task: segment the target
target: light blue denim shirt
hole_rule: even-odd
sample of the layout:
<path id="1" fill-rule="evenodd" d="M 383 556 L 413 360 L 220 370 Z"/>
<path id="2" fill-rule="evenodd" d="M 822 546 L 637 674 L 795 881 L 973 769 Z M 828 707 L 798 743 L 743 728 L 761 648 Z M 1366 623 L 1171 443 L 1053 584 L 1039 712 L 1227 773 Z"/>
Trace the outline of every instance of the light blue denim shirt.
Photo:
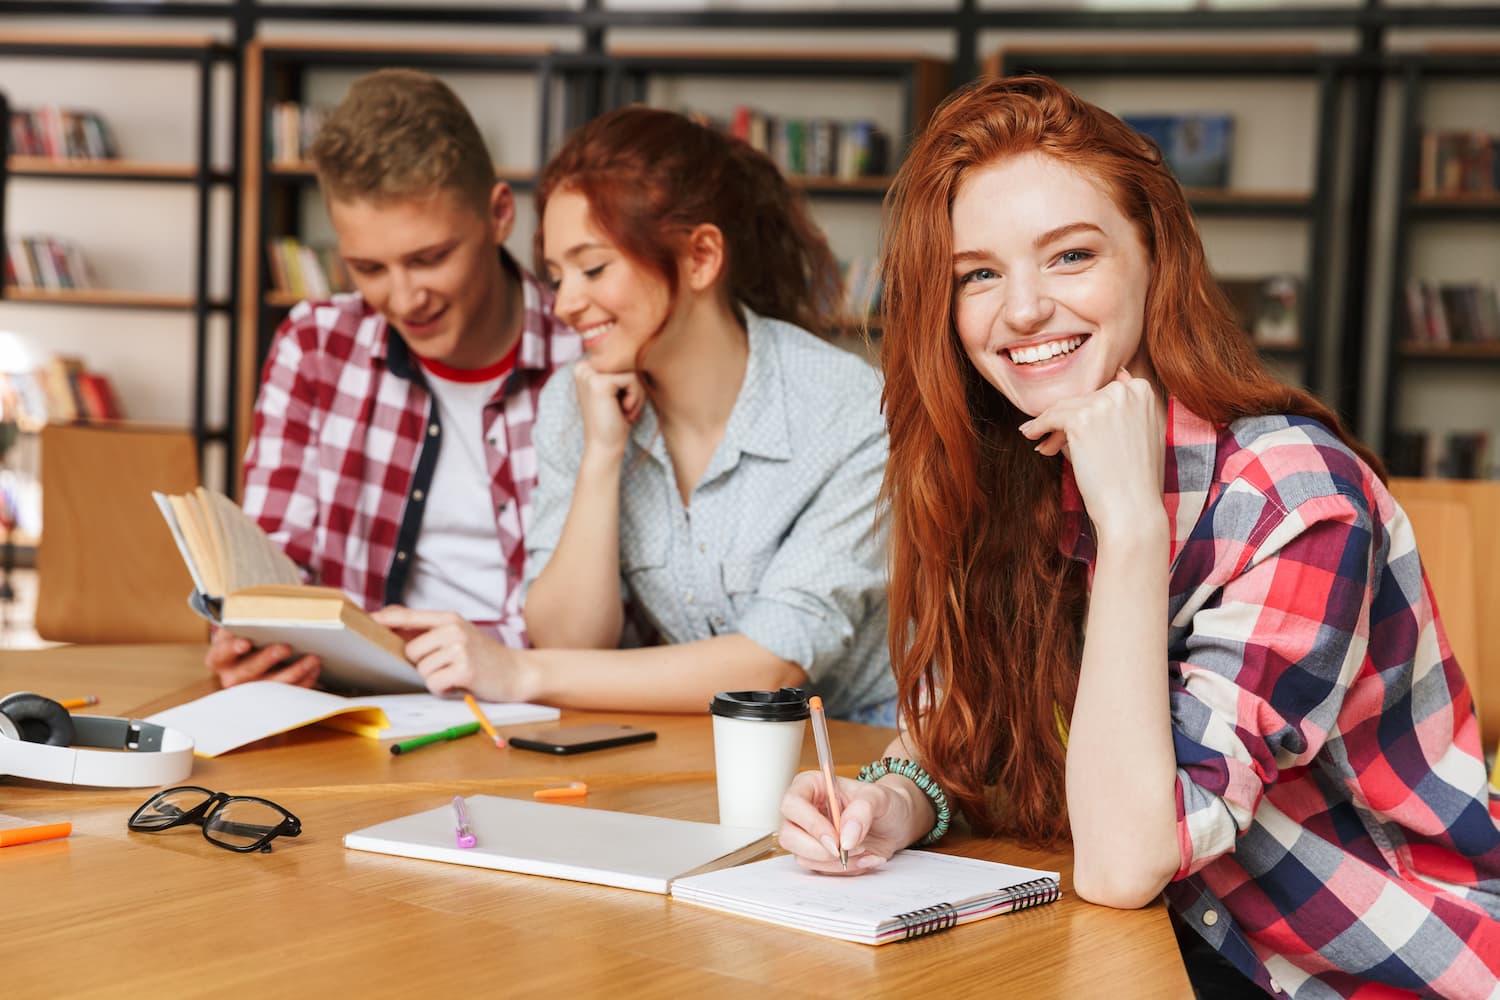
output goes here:
<path id="1" fill-rule="evenodd" d="M 804 669 L 831 716 L 894 723 L 889 707 L 896 691 L 888 657 L 885 579 L 886 531 L 876 522 L 876 501 L 889 447 L 879 407 L 880 378 L 871 365 L 793 325 L 747 312 L 749 354 L 745 376 L 722 440 L 685 506 L 676 487 L 674 472 L 649 402 L 635 426 L 623 461 L 620 503 L 620 565 L 624 597 L 665 642 L 681 643 L 737 632 Z M 526 529 L 526 587 L 543 571 L 561 535 L 582 457 L 583 435 L 573 378 L 563 369 L 543 388 L 534 433 L 539 466 L 531 522 Z"/>

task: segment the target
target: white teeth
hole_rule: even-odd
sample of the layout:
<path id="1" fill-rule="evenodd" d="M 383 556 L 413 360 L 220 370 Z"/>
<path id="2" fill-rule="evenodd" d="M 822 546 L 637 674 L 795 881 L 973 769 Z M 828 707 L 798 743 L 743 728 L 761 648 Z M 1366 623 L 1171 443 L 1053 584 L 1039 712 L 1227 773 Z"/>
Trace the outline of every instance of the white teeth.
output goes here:
<path id="1" fill-rule="evenodd" d="M 580 336 L 585 342 L 596 339 L 608 332 L 616 325 L 613 321 L 610 321 L 585 328 L 580 329 L 578 332 Z"/>
<path id="2" fill-rule="evenodd" d="M 1032 364 L 1075 351 L 1086 340 L 1082 335 L 1060 340 L 1047 342 L 1042 344 L 1024 347 L 1007 349 L 1011 360 L 1017 364 Z"/>

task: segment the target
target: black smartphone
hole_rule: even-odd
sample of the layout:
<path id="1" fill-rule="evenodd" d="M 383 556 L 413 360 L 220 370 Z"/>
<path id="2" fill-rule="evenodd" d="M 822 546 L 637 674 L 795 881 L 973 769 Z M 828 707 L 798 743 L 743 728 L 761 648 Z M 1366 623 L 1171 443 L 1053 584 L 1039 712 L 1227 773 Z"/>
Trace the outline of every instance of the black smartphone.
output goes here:
<path id="1" fill-rule="evenodd" d="M 566 755 L 655 740 L 656 732 L 619 724 L 594 724 L 551 729 L 510 737 L 506 741 L 512 747 L 560 755 Z"/>

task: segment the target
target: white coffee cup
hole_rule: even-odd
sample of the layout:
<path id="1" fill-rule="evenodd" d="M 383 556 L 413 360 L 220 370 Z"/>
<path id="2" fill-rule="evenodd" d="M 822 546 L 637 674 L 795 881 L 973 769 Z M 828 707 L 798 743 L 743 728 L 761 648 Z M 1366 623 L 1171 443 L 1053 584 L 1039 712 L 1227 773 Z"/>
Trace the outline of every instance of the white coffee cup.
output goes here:
<path id="1" fill-rule="evenodd" d="M 773 831 L 781 824 L 780 803 L 800 764 L 809 710 L 802 690 L 784 687 L 778 691 L 720 692 L 711 701 L 720 824 Z"/>

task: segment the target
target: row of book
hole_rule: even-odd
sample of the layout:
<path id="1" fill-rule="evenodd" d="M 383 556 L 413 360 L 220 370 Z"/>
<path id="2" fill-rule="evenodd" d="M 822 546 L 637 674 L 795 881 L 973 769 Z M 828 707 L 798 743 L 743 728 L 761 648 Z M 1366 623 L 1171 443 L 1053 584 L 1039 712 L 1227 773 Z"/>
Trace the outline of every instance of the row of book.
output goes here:
<path id="1" fill-rule="evenodd" d="M 1439 346 L 1500 342 L 1500 291 L 1495 283 L 1447 283 L 1435 285 L 1425 281 L 1411 280 L 1405 285 L 1407 312 L 1407 341 L 1413 343 Z"/>
<path id="2" fill-rule="evenodd" d="M 347 268 L 336 248 L 328 246 L 315 246 L 303 243 L 295 237 L 272 237 L 266 242 L 272 282 L 276 291 L 293 295 L 300 299 L 308 298 L 321 299 L 336 293 L 350 291 L 354 289 Z"/>
<path id="3" fill-rule="evenodd" d="M 109 376 L 88 369 L 79 357 L 60 354 L 35 371 L 0 373 L 0 422 L 12 423 L 26 429 L 36 429 L 46 423 L 119 420 L 125 415 Z"/>
<path id="4" fill-rule="evenodd" d="M 746 105 L 738 105 L 729 122 L 711 122 L 769 156 L 785 174 L 838 178 L 848 180 L 869 176 L 882 176 L 890 170 L 890 141 L 885 132 L 869 120 L 806 119 L 774 116 Z"/>
<path id="5" fill-rule="evenodd" d="M 72 242 L 48 236 L 22 236 L 7 239 L 5 245 L 3 278 L 6 284 L 24 288 L 39 288 L 60 289 L 93 287 L 93 277 L 86 260 L 79 248 Z"/>
<path id="6" fill-rule="evenodd" d="M 50 105 L 34 109 L 14 109 L 9 116 L 9 150 L 12 155 L 42 157 L 58 159 L 108 159 L 118 156 L 117 146 L 105 119 L 97 112 L 62 108 Z"/>
<path id="7" fill-rule="evenodd" d="M 1393 430 L 1386 449 L 1387 470 L 1391 476 L 1466 479 L 1493 479 L 1500 475 L 1500 468 L 1496 467 L 1490 445 L 1490 434 L 1485 431 L 1452 431 L 1441 435 L 1424 429 Z"/>
<path id="8" fill-rule="evenodd" d="M 1481 131 L 1426 131 L 1422 136 L 1420 153 L 1419 192 L 1425 195 L 1451 195 L 1464 194 L 1493 195 L 1500 194 L 1500 135 Z"/>
<path id="9" fill-rule="evenodd" d="M 325 107 L 304 105 L 289 101 L 274 103 L 266 124 L 266 140 L 271 162 L 281 164 L 301 164 L 307 160 L 307 154 L 329 110 Z"/>
<path id="10" fill-rule="evenodd" d="M 1240 318 L 1241 326 L 1258 347 L 1294 347 L 1300 343 L 1300 278 L 1289 274 L 1276 274 L 1258 278 L 1219 278 L 1218 282 Z"/>
<path id="11" fill-rule="evenodd" d="M 1227 114 L 1201 113 L 1197 114 L 1124 114 L 1121 119 L 1137 131 L 1153 140 L 1160 149 L 1169 168 L 1182 186 L 1189 188 L 1223 188 L 1228 187 L 1233 133 L 1233 119 Z"/>

